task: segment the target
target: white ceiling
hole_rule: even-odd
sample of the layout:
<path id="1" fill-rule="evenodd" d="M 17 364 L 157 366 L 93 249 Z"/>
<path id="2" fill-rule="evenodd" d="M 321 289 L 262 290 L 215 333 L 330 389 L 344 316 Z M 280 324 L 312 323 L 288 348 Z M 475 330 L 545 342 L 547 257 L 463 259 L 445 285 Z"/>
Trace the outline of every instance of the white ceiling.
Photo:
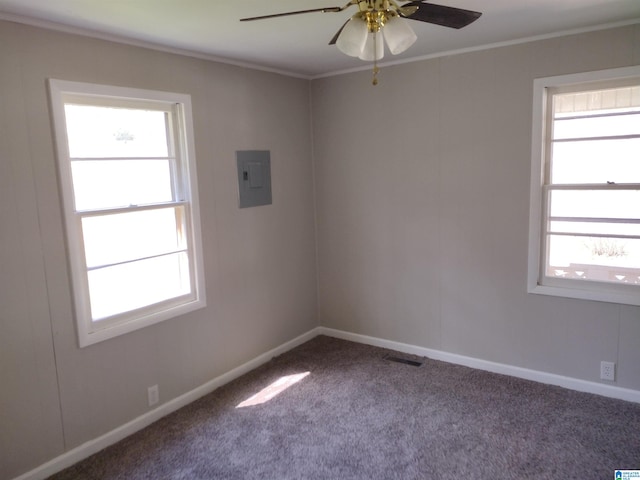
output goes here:
<path id="1" fill-rule="evenodd" d="M 347 0 L 33 0 L 0 0 L 0 18 L 87 33 L 101 37 L 111 38 L 192 52 L 197 55 L 244 64 L 311 78 L 369 66 L 359 59 L 346 56 L 327 43 L 355 10 L 354 6 L 340 13 L 314 13 L 250 22 L 239 22 L 239 18 L 305 9 L 344 5 Z M 640 23 L 640 0 L 437 0 L 433 3 L 483 12 L 479 20 L 460 30 L 409 20 L 418 37 L 417 42 L 403 54 L 394 57 L 386 52 L 383 62 L 402 61 L 488 45 L 568 32 L 592 29 L 610 25 Z"/>

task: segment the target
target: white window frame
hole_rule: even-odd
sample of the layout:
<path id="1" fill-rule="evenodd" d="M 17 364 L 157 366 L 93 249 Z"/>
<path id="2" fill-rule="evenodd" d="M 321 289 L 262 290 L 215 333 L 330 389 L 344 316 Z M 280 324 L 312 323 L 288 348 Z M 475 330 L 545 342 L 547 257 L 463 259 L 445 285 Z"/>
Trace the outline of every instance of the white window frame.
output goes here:
<path id="1" fill-rule="evenodd" d="M 173 318 L 206 306 L 206 298 L 200 222 L 191 102 L 190 95 L 183 94 L 49 79 L 49 88 L 54 131 L 56 143 L 58 169 L 62 200 L 75 317 L 80 348 L 84 347 Z M 135 105 L 169 111 L 174 125 L 172 138 L 176 145 L 176 169 L 174 181 L 180 196 L 172 204 L 185 206 L 186 247 L 188 254 L 192 291 L 188 295 L 122 313 L 98 322 L 92 320 L 87 271 L 81 223 L 82 216 L 87 213 L 76 211 L 65 112 L 65 101 L 73 101 L 74 97 L 89 105 L 118 106 L 118 102 L 128 106 Z M 117 209 L 123 212 L 130 211 L 129 207 Z"/>
<path id="2" fill-rule="evenodd" d="M 530 293 L 600 301 L 623 304 L 640 305 L 640 286 L 589 281 L 577 279 L 551 278 L 545 276 L 545 265 L 546 239 L 544 224 L 546 218 L 545 181 L 546 156 L 548 140 L 545 135 L 547 128 L 545 123 L 547 119 L 548 90 L 553 88 L 575 86 L 581 87 L 585 90 L 592 89 L 604 89 L 634 77 L 640 77 L 640 66 L 613 69 L 534 79 L 533 104 L 532 149 L 530 197 L 529 249 L 528 264 L 528 292 Z M 610 188 L 617 188 L 614 184 Z"/>

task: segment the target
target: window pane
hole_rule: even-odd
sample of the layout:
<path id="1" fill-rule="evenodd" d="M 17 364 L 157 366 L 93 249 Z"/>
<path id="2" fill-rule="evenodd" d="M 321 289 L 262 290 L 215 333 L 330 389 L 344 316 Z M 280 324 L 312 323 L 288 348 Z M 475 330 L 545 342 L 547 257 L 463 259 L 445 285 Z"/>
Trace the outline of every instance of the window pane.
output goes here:
<path id="1" fill-rule="evenodd" d="M 551 217 L 574 217 L 597 218 L 623 218 L 640 219 L 640 190 L 552 190 L 550 194 L 551 205 L 550 212 Z"/>
<path id="2" fill-rule="evenodd" d="M 86 210 L 168 202 L 173 200 L 170 160 L 114 160 L 112 161 L 71 161 L 76 211 Z"/>
<path id="3" fill-rule="evenodd" d="M 553 139 L 580 138 L 640 134 L 640 114 L 627 114 L 623 115 L 593 117 L 587 118 L 555 119 L 553 127 Z"/>
<path id="4" fill-rule="evenodd" d="M 551 183 L 562 184 L 605 183 L 608 181 L 618 183 L 640 183 L 640 139 L 623 139 L 621 140 L 562 142 L 553 144 L 551 171 Z"/>
<path id="5" fill-rule="evenodd" d="M 144 307 L 187 294 L 191 291 L 188 260 L 185 252 L 169 255 L 111 267 L 90 271 L 88 275 L 92 316 L 93 321 L 102 319 L 128 311 Z"/>
<path id="6" fill-rule="evenodd" d="M 555 113 L 575 114 L 575 112 L 612 111 L 613 110 L 622 111 L 631 110 L 635 107 L 640 106 L 640 86 L 625 86 L 614 88 L 607 88 L 599 90 L 585 90 L 571 93 L 557 94 L 554 97 L 554 109 Z"/>
<path id="7" fill-rule="evenodd" d="M 180 206 L 163 209 L 132 212 L 83 218 L 82 223 L 87 268 L 117 263 L 174 252 L 185 248 L 184 239 L 181 234 L 183 230 L 184 206 Z"/>
<path id="8" fill-rule="evenodd" d="M 119 108 L 66 104 L 65 108 L 70 158 L 112 158 L 165 157 L 169 156 L 169 152 L 167 136 L 167 112 Z"/>
<path id="9" fill-rule="evenodd" d="M 549 251 L 546 275 L 550 277 L 573 278 L 604 282 L 640 284 L 640 240 L 633 239 L 595 238 L 549 235 Z"/>

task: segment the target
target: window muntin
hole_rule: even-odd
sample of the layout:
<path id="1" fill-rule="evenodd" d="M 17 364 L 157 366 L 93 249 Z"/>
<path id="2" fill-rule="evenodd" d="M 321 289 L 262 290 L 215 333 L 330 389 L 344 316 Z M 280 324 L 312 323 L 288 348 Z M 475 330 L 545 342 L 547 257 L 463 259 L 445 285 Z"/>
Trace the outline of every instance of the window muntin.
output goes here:
<path id="1" fill-rule="evenodd" d="M 58 155 L 80 345 L 85 346 L 204 306 L 204 287 L 192 132 L 190 125 L 190 98 L 182 95 L 51 80 L 52 107 L 58 142 Z"/>
<path id="2" fill-rule="evenodd" d="M 537 113 L 542 126 L 538 129 L 534 124 L 534 134 L 529 288 L 531 292 L 634 304 L 640 304 L 640 68 L 598 72 L 594 76 L 574 75 L 536 80 Z M 535 147 L 538 140 L 542 148 Z"/>

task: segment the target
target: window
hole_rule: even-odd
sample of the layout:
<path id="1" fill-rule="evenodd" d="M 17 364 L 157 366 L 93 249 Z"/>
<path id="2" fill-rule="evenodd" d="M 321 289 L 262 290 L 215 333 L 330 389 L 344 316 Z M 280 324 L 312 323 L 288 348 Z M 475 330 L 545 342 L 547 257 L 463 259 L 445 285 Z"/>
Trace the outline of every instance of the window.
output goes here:
<path id="1" fill-rule="evenodd" d="M 203 307 L 205 299 L 190 98 L 185 95 L 54 80 L 50 80 L 51 99 L 58 154 L 58 168 L 61 187 L 76 319 L 80 346 L 86 346 Z"/>
<path id="2" fill-rule="evenodd" d="M 535 81 L 530 230 L 529 292 L 630 304 L 640 305 L 640 66 L 597 72 L 540 79 Z"/>

